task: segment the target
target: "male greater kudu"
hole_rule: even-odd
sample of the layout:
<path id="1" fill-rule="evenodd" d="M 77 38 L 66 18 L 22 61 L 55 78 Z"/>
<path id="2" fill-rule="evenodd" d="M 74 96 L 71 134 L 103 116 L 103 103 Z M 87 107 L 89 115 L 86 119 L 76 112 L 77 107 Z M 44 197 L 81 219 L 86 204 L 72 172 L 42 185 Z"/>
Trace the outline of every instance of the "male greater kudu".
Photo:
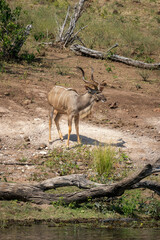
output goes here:
<path id="1" fill-rule="evenodd" d="M 52 124 L 53 114 L 54 112 L 54 119 L 59 135 L 60 139 L 63 140 L 63 138 L 59 125 L 59 121 L 62 114 L 64 114 L 68 115 L 68 134 L 67 147 L 69 147 L 69 141 L 72 128 L 72 119 L 74 118 L 75 125 L 77 136 L 77 141 L 79 145 L 81 143 L 79 135 L 79 116 L 80 116 L 82 112 L 90 112 L 94 102 L 103 101 L 105 103 L 106 99 L 102 93 L 102 91 L 106 83 L 102 82 L 103 83 L 99 83 L 93 79 L 93 68 L 92 70 L 91 77 L 91 81 L 89 81 L 85 80 L 85 75 L 83 69 L 79 67 L 76 67 L 82 72 L 83 80 L 85 83 L 85 87 L 87 91 L 85 94 L 79 95 L 74 89 L 61 87 L 62 86 L 54 86 L 48 95 L 48 101 L 50 106 L 49 121 L 49 142 L 53 142 L 51 140 L 51 128 Z"/>

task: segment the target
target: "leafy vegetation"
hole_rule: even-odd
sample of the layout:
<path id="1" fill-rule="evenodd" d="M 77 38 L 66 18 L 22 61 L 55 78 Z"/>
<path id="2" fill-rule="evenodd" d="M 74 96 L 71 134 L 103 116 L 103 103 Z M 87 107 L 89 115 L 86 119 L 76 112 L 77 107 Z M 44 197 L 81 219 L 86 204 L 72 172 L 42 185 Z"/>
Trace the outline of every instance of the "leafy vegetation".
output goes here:
<path id="1" fill-rule="evenodd" d="M 21 12 L 21 7 L 17 7 L 13 10 L 12 11 L 8 4 L 5 0 L 1 0 L 3 1 L 0 1 L 0 54 L 1 58 L 9 59 L 10 58 L 17 58 L 20 51 L 27 37 L 26 30 L 24 26 L 19 20 Z"/>
<path id="2" fill-rule="evenodd" d="M 109 218 L 118 219 L 125 217 L 131 217 L 143 219 L 144 215 L 147 222 L 151 218 L 153 222 L 155 218 L 157 225 L 160 219 L 160 203 L 157 199 L 150 195 L 146 198 L 139 189 L 133 192 L 128 191 L 121 197 L 114 199 L 109 200 L 105 199 L 97 201 L 97 200 L 88 199 L 88 202 L 81 204 L 70 203 L 68 206 L 63 203 L 63 199 L 60 199 L 59 202 L 53 203 L 49 206 L 44 208 L 43 206 L 39 205 L 35 206 L 35 204 L 16 201 L 0 201 L 0 228 L 7 227 L 7 220 L 34 220 L 36 215 L 36 220 L 45 220 L 50 219 L 62 221 L 86 218 L 89 222 L 90 219 L 105 219 Z M 66 192 L 72 192 L 74 191 L 72 187 L 66 187 Z M 59 189 L 54 193 L 58 194 Z M 137 221 L 137 228 L 139 223 Z"/>
<path id="3" fill-rule="evenodd" d="M 50 153 L 46 162 L 45 160 L 45 167 L 47 167 L 51 169 L 54 169 L 54 171 L 57 171 L 61 176 L 73 173 L 77 173 L 77 172 L 79 169 L 80 164 L 85 158 L 85 164 L 89 163 L 91 159 L 91 154 L 88 148 L 84 146 L 85 147 L 79 147 L 75 150 L 71 150 L 69 151 L 61 149 L 54 149 L 54 151 L 50 152 Z M 85 165 L 84 168 L 85 170 Z"/>
<path id="4" fill-rule="evenodd" d="M 157 199 L 152 196 L 147 196 L 149 197 L 144 196 L 140 190 L 136 190 L 132 191 L 126 191 L 126 193 L 122 196 L 118 198 L 113 199 L 110 201 L 106 201 L 104 200 L 95 204 L 98 210 L 104 213 L 109 211 L 117 213 L 124 216 L 133 217 L 141 216 L 145 215 L 146 217 L 151 218 L 160 219 L 160 203 Z"/>

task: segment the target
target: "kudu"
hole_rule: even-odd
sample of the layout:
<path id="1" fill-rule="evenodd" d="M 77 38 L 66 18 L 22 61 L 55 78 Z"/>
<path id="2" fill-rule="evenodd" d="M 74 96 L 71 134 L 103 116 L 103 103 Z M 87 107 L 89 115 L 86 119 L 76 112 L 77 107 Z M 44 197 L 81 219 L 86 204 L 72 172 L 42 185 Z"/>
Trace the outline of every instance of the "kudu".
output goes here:
<path id="1" fill-rule="evenodd" d="M 91 109 L 95 100 L 96 102 L 101 101 L 105 103 L 106 99 L 102 93 L 102 91 L 106 83 L 102 82 L 103 83 L 98 83 L 98 82 L 94 80 L 93 73 L 93 68 L 92 70 L 91 77 L 91 81 L 89 81 L 85 80 L 85 74 L 82 68 L 78 67 L 76 68 L 80 70 L 81 70 L 82 74 L 83 80 L 85 83 L 85 87 L 87 91 L 85 94 L 79 95 L 74 89 L 61 87 L 62 86 L 54 86 L 48 95 L 48 101 L 50 106 L 49 121 L 49 142 L 53 142 L 51 140 L 51 130 L 53 115 L 54 113 L 54 119 L 59 135 L 60 139 L 63 140 L 63 138 L 59 125 L 59 121 L 62 114 L 67 114 L 68 116 L 68 133 L 67 148 L 69 148 L 69 141 L 72 128 L 72 119 L 74 118 L 76 132 L 77 134 L 77 141 L 79 145 L 81 143 L 79 135 L 79 116 L 80 116 L 82 112 L 89 112 Z"/>

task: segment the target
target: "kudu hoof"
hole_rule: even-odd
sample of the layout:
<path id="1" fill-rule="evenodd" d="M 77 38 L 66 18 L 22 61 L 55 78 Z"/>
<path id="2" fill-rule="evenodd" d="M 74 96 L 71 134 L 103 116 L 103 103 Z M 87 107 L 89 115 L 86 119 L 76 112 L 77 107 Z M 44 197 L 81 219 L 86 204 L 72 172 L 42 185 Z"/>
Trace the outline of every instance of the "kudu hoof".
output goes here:
<path id="1" fill-rule="evenodd" d="M 48 141 L 50 145 L 51 144 L 53 143 L 53 140 L 50 140 Z"/>

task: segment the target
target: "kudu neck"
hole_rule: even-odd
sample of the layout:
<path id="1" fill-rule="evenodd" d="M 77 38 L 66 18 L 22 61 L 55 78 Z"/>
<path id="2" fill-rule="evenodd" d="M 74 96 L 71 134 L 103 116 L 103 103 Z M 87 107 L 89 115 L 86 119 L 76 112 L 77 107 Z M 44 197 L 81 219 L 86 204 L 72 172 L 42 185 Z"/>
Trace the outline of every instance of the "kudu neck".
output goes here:
<path id="1" fill-rule="evenodd" d="M 91 96 L 91 94 L 87 92 L 87 93 L 80 95 L 79 96 L 77 100 L 77 106 L 79 111 L 83 110 L 84 109 L 93 103 L 94 99 L 92 94 Z"/>

